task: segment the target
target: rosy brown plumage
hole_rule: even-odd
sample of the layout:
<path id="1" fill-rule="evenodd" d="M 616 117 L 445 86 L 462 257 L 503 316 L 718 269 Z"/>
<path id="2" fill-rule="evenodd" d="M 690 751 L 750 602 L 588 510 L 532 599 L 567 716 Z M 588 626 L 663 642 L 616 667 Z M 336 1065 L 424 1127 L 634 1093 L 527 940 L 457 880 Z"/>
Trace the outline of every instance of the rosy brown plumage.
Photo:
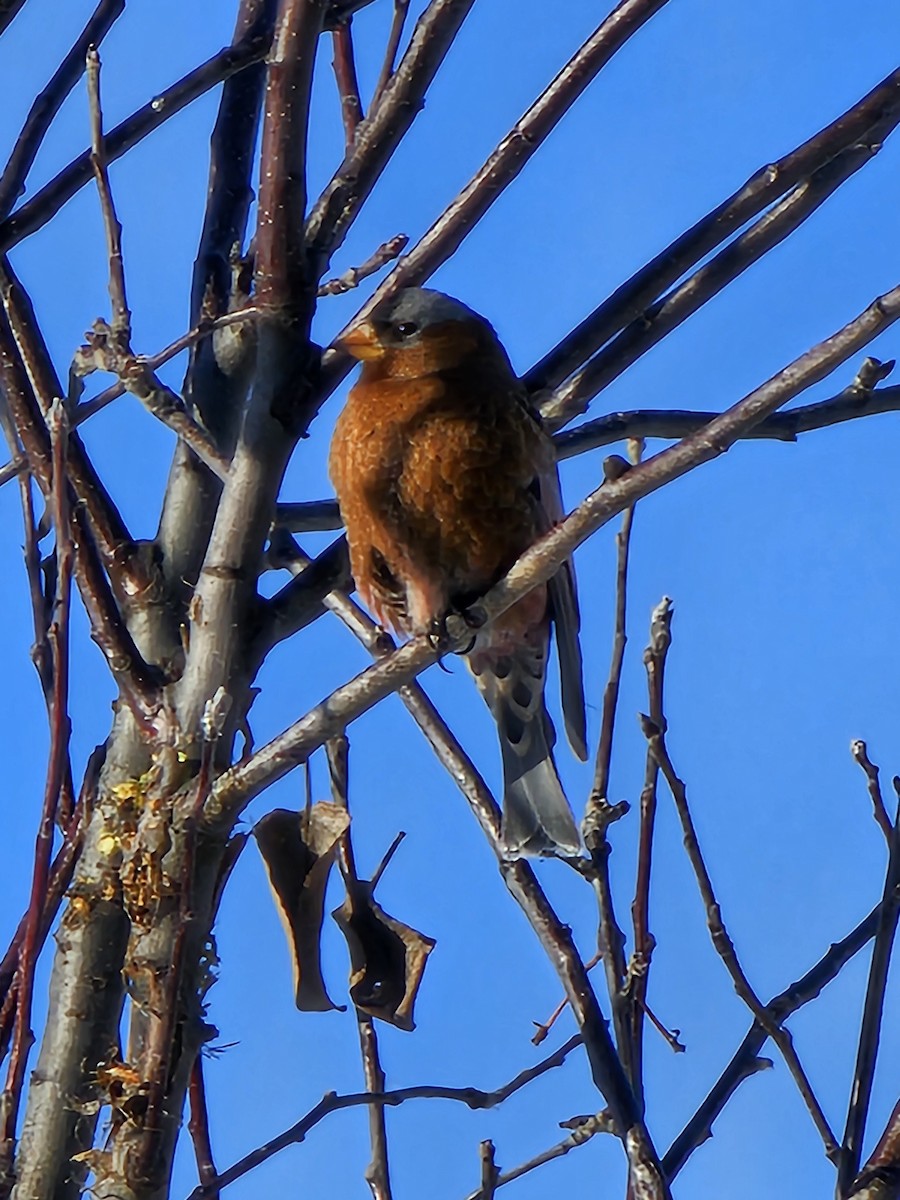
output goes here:
<path id="1" fill-rule="evenodd" d="M 431 632 L 450 610 L 462 608 L 495 583 L 560 514 L 553 446 L 527 402 L 504 350 L 488 322 L 451 297 L 425 289 L 405 289 L 385 315 L 355 328 L 343 343 L 364 365 L 336 425 L 328 463 L 348 537 L 352 572 L 361 597 L 380 622 L 404 633 Z M 503 842 L 509 854 L 577 854 L 580 836 L 552 759 L 554 736 L 543 697 L 551 619 L 556 620 L 567 730 L 574 749 L 584 758 L 584 710 L 574 577 L 567 563 L 549 585 L 536 588 L 478 635 L 466 659 L 498 725 L 504 769 Z"/>

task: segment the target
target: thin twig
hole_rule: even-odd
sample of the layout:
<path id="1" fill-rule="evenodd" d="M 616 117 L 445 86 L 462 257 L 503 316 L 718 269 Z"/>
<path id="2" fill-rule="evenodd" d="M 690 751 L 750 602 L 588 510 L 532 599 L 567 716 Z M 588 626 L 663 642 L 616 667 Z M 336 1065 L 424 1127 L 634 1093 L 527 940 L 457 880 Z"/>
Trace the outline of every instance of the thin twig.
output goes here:
<path id="1" fill-rule="evenodd" d="M 599 72 L 646 22 L 664 7 L 667 0 L 621 0 L 505 136 L 478 171 L 352 320 L 354 324 L 406 286 L 421 283 L 449 258 L 516 177 Z M 338 176 L 313 210 L 309 236 L 316 237 L 318 224 L 324 221 L 329 201 L 340 215 L 336 231 L 339 238 L 354 213 L 343 216 L 344 190 L 349 191 L 353 178 L 347 166 L 344 177 Z M 390 101 L 401 97 L 405 64 L 415 51 L 421 21 L 380 105 L 370 117 L 372 124 L 385 118 Z M 330 349 L 325 355 L 322 388 L 328 394 L 351 369 L 346 356 Z"/>
<path id="2" fill-rule="evenodd" d="M 370 1131 L 371 1159 L 365 1170 L 365 1178 L 374 1200 L 392 1200 L 387 1136 L 384 1106 L 371 1105 L 368 1110 Z M 366 1090 L 373 1093 L 385 1092 L 385 1076 L 380 1058 L 374 1018 L 357 1010 L 358 1030 Z"/>
<path id="3" fill-rule="evenodd" d="M 49 429 L 53 453 L 53 515 L 56 543 L 56 581 L 53 618 L 48 633 L 52 662 L 51 738 L 42 810 L 35 846 L 31 893 L 18 960 L 16 1020 L 6 1086 L 0 1101 L 0 1142 L 6 1162 L 0 1164 L 0 1177 L 8 1174 L 29 1050 L 34 1038 L 31 1028 L 32 1004 L 37 957 L 42 943 L 41 930 L 47 895 L 57 810 L 68 755 L 71 724 L 68 711 L 69 685 L 69 622 L 73 553 L 69 516 L 66 456 L 68 432 L 64 404 L 60 399 L 50 411 Z"/>
<path id="4" fill-rule="evenodd" d="M 706 1097 L 663 1157 L 663 1166 L 668 1180 L 674 1179 L 694 1151 L 712 1135 L 712 1125 L 740 1084 L 772 1063 L 758 1057 L 768 1037 L 763 1025 L 754 1021 L 735 1053 Z M 830 946 L 828 950 L 810 970 L 769 1002 L 765 1009 L 769 1020 L 781 1023 L 794 1012 L 819 996 L 824 987 L 839 975 L 843 968 L 875 935 L 880 919 L 880 904 L 844 938 Z"/>
<path id="5" fill-rule="evenodd" d="M 879 152 L 886 138 L 900 120 L 900 109 L 871 129 L 864 138 L 847 148 L 801 183 L 701 267 L 631 322 L 570 378 L 556 388 L 540 407 L 549 428 L 556 429 L 584 411 L 593 397 L 760 258 L 782 242 L 816 211 L 830 196 Z"/>
<path id="6" fill-rule="evenodd" d="M 609 674 L 604 693 L 594 778 L 584 821 L 585 844 L 591 859 L 591 880 L 597 895 L 599 914 L 598 942 L 603 958 L 618 1051 L 626 1074 L 636 1092 L 628 1007 L 625 995 L 626 966 L 624 952 L 625 938 L 616 916 L 609 870 L 611 847 L 608 834 L 610 825 L 629 810 L 627 805 L 610 805 L 608 798 L 614 731 L 626 642 L 627 588 L 629 552 L 634 513 L 633 505 L 623 513 L 622 527 L 616 537 L 617 553 L 614 635 Z M 641 460 L 642 443 L 629 443 L 632 465 Z"/>
<path id="7" fill-rule="evenodd" d="M 246 67 L 264 59 L 269 49 L 270 37 L 256 35 L 239 44 L 228 46 L 159 94 L 112 129 L 105 138 L 106 161 L 110 163 L 121 157 L 156 129 L 196 99 Z M 90 150 L 84 150 L 28 201 L 0 223 L 0 249 L 6 250 L 38 230 L 51 220 L 65 203 L 94 177 Z"/>
<path id="8" fill-rule="evenodd" d="M 354 144 L 357 128 L 364 116 L 360 95 L 352 37 L 352 21 L 348 19 L 343 22 L 339 22 L 332 31 L 333 57 L 333 69 L 338 88 L 345 139 L 345 147 L 348 153 Z"/>
<path id="9" fill-rule="evenodd" d="M 66 98 L 80 79 L 85 67 L 85 58 L 89 47 L 99 45 L 109 30 L 125 9 L 125 0 L 99 0 L 93 14 L 44 89 L 37 95 L 16 141 L 13 150 L 0 178 L 0 219 L 5 218 L 24 190 L 26 180 L 38 152 L 54 119 Z"/>
<path id="10" fill-rule="evenodd" d="M 682 410 L 643 410 L 612 413 L 555 435 L 557 457 L 561 460 L 632 437 L 679 439 L 700 431 L 720 414 L 715 412 L 702 412 Z M 836 395 L 825 400 L 772 414 L 744 436 L 751 440 L 774 440 L 792 443 L 802 434 L 878 414 L 900 411 L 900 387 L 895 386 L 863 391 L 852 385 Z"/>
<path id="11" fill-rule="evenodd" d="M 501 1187 L 516 1180 L 550 1162 L 565 1155 L 579 1146 L 584 1144 L 597 1133 L 612 1133 L 612 1126 L 607 1113 L 602 1112 L 595 1115 L 561 1123 L 562 1127 L 572 1128 L 572 1132 L 567 1138 L 516 1167 L 506 1172 L 498 1172 L 494 1177 L 491 1192 L 486 1192 L 484 1182 L 479 1190 L 469 1195 L 465 1200 L 486 1200 Z"/>
<path id="12" fill-rule="evenodd" d="M 493 1109 L 546 1072 L 561 1066 L 570 1052 L 582 1043 L 582 1038 L 576 1034 L 555 1052 L 533 1066 L 522 1071 L 507 1083 L 491 1092 L 471 1087 L 450 1087 L 438 1085 L 421 1085 L 391 1090 L 383 1093 L 354 1093 L 342 1095 L 330 1092 L 291 1127 L 244 1157 L 217 1177 L 213 1186 L 222 1189 L 268 1160 L 288 1146 L 302 1142 L 310 1131 L 332 1112 L 363 1105 L 396 1106 L 415 1099 L 442 1099 L 461 1103 L 473 1110 Z M 210 1192 L 201 1185 L 192 1192 L 187 1200 L 208 1200 Z"/>
<path id="13" fill-rule="evenodd" d="M 204 319 L 193 329 L 182 335 L 156 354 L 148 356 L 135 355 L 135 363 L 151 373 L 183 351 L 190 348 L 219 329 L 256 319 L 256 307 L 250 306 L 209 320 Z M 125 394 L 129 387 L 121 380 L 94 397 L 79 404 L 75 410 L 72 419 L 73 425 L 78 426 L 113 401 Z"/>
<path id="14" fill-rule="evenodd" d="M 649 747 L 645 763 L 645 775 L 640 800 L 640 819 L 637 868 L 632 913 L 634 948 L 629 970 L 629 992 L 631 1000 L 631 1055 L 634 1073 L 634 1085 L 638 1095 L 643 1097 L 643 1023 L 647 1008 L 647 996 L 650 964 L 656 943 L 649 926 L 650 896 L 657 800 L 658 765 Z M 647 677 L 649 706 L 652 720 L 660 726 L 663 721 L 664 682 L 666 659 L 671 642 L 672 605 L 669 597 L 663 597 L 651 614 L 650 639 L 643 656 Z"/>
<path id="15" fill-rule="evenodd" d="M 409 7 L 409 0 L 394 0 L 394 10 L 383 62 L 373 95 L 372 104 L 373 108 L 379 103 L 388 85 L 393 74 L 396 57 Z"/>
<path id="16" fill-rule="evenodd" d="M 878 925 L 872 953 L 845 1129 L 838 1160 L 838 1176 L 837 1193 L 839 1197 L 848 1194 L 859 1169 L 881 1032 L 888 974 L 900 911 L 900 804 L 898 803 L 889 846 L 889 852 Z M 900 780 L 895 778 L 894 784 L 900 798 Z"/>
<path id="17" fill-rule="evenodd" d="M 94 46 L 87 51 L 87 79 L 91 132 L 91 163 L 98 189 L 109 260 L 109 290 L 112 312 L 111 328 L 118 349 L 125 350 L 131 345 L 131 317 L 127 301 L 121 242 L 122 228 L 117 216 L 108 176 L 100 91 L 100 57 Z"/>
<path id="18" fill-rule="evenodd" d="M 874 819 L 883 833 L 889 848 L 894 844 L 894 828 L 886 809 L 881 790 L 879 775 L 879 768 L 870 760 L 866 743 L 860 739 L 853 739 L 850 746 L 851 755 L 866 775 L 868 792 L 872 802 Z"/>
<path id="19" fill-rule="evenodd" d="M 327 281 L 318 288 L 318 297 L 344 293 L 355 288 L 365 279 L 374 274 L 384 266 L 398 257 L 402 253 L 409 241 L 408 235 L 398 234 L 380 245 L 376 251 L 358 267 L 351 268 L 340 276 Z"/>
<path id="20" fill-rule="evenodd" d="M 533 393 L 557 387 L 607 341 L 646 310 L 662 294 L 705 257 L 740 228 L 843 151 L 862 141 L 874 126 L 900 109 L 900 68 L 892 72 L 848 110 L 782 158 L 763 166 L 734 193 L 687 230 L 617 289 L 526 374 L 525 383 Z"/>
<path id="21" fill-rule="evenodd" d="M 592 790 L 592 796 L 608 800 L 614 730 L 626 643 L 627 589 L 629 554 L 635 507 L 629 507 L 623 515 L 622 526 L 616 537 L 617 557 L 615 599 L 614 634 L 608 681 L 604 690 L 601 724 Z M 630 445 L 632 465 L 640 461 L 643 445 L 637 440 Z"/>
<path id="22" fill-rule="evenodd" d="M 209 1116 L 207 1107 L 202 1054 L 198 1054 L 195 1058 L 191 1070 L 189 1086 L 189 1101 L 190 1113 L 188 1123 L 188 1128 L 194 1148 L 200 1184 L 206 1189 L 205 1194 L 209 1200 L 218 1200 L 220 1194 L 214 1184 L 217 1174 L 214 1163 L 209 1126 Z"/>
<path id="23" fill-rule="evenodd" d="M 558 1003 L 556 1007 L 546 1020 L 542 1023 L 534 1022 L 536 1031 L 531 1040 L 535 1046 L 542 1044 L 562 1014 L 568 1006 L 568 999 L 565 998 Z M 583 965 L 588 973 L 603 960 L 603 954 L 598 952 Z"/>
<path id="24" fill-rule="evenodd" d="M 742 967 L 721 916 L 721 912 L 701 851 L 688 805 L 685 785 L 676 772 L 667 751 L 664 731 L 647 717 L 642 717 L 642 726 L 645 736 L 673 797 L 682 828 L 684 845 L 696 877 L 706 911 L 708 927 L 713 945 L 732 979 L 735 990 L 779 1049 L 822 1139 L 826 1156 L 835 1161 L 838 1150 L 836 1141 L 797 1054 L 789 1031 L 780 1023 L 773 1020 L 753 989 Z"/>
<path id="25" fill-rule="evenodd" d="M 386 1124 L 384 1106 L 372 1106 L 368 1110 L 371 1157 L 365 1171 L 365 1178 L 375 1200 L 392 1200 Z M 383 1093 L 386 1089 L 386 1078 L 381 1062 L 374 1019 L 359 1008 L 355 1009 L 365 1088 L 369 1093 Z M 326 747 L 333 801 L 349 811 L 349 746 L 346 736 L 342 735 L 330 741 Z M 351 832 L 349 826 L 338 841 L 338 856 L 342 873 L 349 890 L 359 883 L 352 843 Z M 374 890 L 381 867 L 370 883 L 370 889 Z"/>
<path id="26" fill-rule="evenodd" d="M 497 1188 L 500 1173 L 495 1162 L 495 1148 L 491 1139 L 480 1142 L 481 1180 L 481 1188 L 479 1193 L 483 1200 L 493 1200 Z"/>

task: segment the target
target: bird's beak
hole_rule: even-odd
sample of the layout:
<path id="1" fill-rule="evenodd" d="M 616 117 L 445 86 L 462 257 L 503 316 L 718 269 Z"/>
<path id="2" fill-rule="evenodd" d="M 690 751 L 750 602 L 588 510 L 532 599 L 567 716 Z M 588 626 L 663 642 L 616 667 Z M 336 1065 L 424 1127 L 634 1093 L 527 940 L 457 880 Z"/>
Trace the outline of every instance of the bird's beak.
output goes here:
<path id="1" fill-rule="evenodd" d="M 368 320 L 353 327 L 348 333 L 338 340 L 337 344 L 354 358 L 363 361 L 372 360 L 382 357 L 385 351 L 374 325 Z"/>

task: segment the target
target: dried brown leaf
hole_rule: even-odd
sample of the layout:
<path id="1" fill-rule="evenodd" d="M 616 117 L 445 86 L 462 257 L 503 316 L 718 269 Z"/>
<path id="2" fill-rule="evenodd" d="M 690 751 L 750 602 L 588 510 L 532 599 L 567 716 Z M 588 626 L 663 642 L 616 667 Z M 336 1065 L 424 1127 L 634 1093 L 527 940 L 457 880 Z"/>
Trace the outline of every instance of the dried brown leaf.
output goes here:
<path id="1" fill-rule="evenodd" d="M 351 961 L 350 996 L 357 1008 L 371 1016 L 390 1023 L 406 1031 L 414 1030 L 413 1009 L 428 957 L 435 945 L 434 940 L 387 914 L 373 898 L 370 884 L 363 881 L 351 881 L 345 902 L 332 914 L 347 940 Z"/>
<path id="2" fill-rule="evenodd" d="M 320 940 L 328 875 L 334 860 L 337 842 L 349 826 L 349 813 L 339 805 L 324 800 L 301 813 L 283 809 L 274 810 L 259 821 L 253 830 L 286 935 L 292 964 L 296 1005 L 302 1011 L 327 1011 L 341 1007 L 333 1003 L 327 993 L 321 970 Z"/>

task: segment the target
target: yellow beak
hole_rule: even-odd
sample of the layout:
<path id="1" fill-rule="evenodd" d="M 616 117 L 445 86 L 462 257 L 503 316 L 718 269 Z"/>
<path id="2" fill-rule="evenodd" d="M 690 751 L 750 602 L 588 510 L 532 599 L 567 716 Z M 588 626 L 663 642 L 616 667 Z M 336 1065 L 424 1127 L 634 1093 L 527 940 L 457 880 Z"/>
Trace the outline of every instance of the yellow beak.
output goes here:
<path id="1" fill-rule="evenodd" d="M 386 353 L 373 324 L 367 320 L 353 327 L 348 333 L 338 340 L 338 345 L 357 360 L 365 361 L 380 358 Z"/>

